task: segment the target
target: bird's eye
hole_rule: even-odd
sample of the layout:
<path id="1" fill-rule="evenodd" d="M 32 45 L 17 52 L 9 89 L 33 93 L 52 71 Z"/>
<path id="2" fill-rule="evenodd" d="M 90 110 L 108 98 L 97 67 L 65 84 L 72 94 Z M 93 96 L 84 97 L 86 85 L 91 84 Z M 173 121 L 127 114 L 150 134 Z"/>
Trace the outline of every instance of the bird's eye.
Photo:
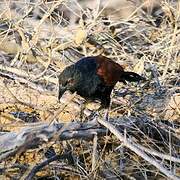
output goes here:
<path id="1" fill-rule="evenodd" d="M 67 80 L 64 85 L 65 86 L 74 84 L 74 79 L 71 78 Z"/>
<path id="2" fill-rule="evenodd" d="M 69 80 L 68 78 L 68 83 L 73 84 L 74 83 L 74 79 L 70 78 Z"/>

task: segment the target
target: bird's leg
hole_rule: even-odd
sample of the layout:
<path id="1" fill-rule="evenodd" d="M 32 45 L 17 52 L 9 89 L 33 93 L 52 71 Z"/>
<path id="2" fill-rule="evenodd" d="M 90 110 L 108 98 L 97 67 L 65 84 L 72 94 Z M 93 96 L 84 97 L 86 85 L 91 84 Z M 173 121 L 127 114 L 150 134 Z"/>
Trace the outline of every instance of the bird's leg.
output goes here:
<path id="1" fill-rule="evenodd" d="M 101 102 L 101 106 L 98 110 L 100 111 L 101 109 L 105 109 L 104 119 L 107 121 L 109 120 L 109 112 L 111 104 L 111 100 L 109 96 L 104 96 L 106 97 L 102 97 Z"/>
<path id="2" fill-rule="evenodd" d="M 83 121 L 84 111 L 86 108 L 87 102 L 85 102 L 81 105 L 80 114 L 80 120 Z"/>
<path id="3" fill-rule="evenodd" d="M 109 112 L 111 108 L 112 102 L 110 98 L 109 100 L 109 106 L 106 108 L 104 118 L 106 121 L 109 121 Z"/>
<path id="4" fill-rule="evenodd" d="M 109 109 L 108 107 L 105 111 L 104 118 L 104 120 L 109 121 Z"/>

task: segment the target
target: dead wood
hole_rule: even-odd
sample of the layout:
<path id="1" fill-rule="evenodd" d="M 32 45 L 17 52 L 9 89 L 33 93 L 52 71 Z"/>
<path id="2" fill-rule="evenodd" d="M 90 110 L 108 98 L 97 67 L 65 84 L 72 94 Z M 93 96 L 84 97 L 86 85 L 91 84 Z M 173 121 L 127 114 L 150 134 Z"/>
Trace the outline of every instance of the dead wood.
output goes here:
<path id="1" fill-rule="evenodd" d="M 99 136 L 104 136 L 107 134 L 107 130 L 103 127 L 99 125 L 95 119 L 92 121 L 81 123 L 82 122 L 60 123 L 55 122 L 51 124 L 43 123 L 39 123 L 27 124 L 27 127 L 22 129 L 19 133 L 7 132 L 1 132 L 0 137 L 0 150 L 1 148 L 0 156 L 0 160 L 8 158 L 16 153 L 25 151 L 28 149 L 36 147 L 50 141 L 55 140 L 63 141 L 64 140 L 77 139 L 81 139 L 88 140 L 93 138 L 96 133 Z M 173 132 L 169 129 L 164 129 L 165 125 L 161 128 L 157 128 L 158 124 L 152 122 L 148 119 L 132 118 L 123 118 L 115 121 L 111 119 L 111 121 L 116 127 L 119 131 L 124 133 L 124 130 L 126 130 L 128 136 L 135 138 L 137 142 L 143 143 L 141 137 L 144 136 L 143 140 L 146 141 L 149 139 L 151 146 L 155 146 L 153 147 L 157 149 L 156 145 L 162 146 L 166 146 L 169 141 L 169 131 L 171 131 L 171 136 L 172 148 L 176 151 L 180 146 L 179 137 Z M 58 140 L 53 138 L 58 135 Z"/>

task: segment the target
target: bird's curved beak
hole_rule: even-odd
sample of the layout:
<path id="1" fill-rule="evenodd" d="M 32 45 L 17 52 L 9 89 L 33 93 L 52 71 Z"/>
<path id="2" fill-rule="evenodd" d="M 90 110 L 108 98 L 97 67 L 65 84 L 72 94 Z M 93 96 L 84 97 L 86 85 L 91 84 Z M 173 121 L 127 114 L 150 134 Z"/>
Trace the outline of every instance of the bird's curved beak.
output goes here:
<path id="1" fill-rule="evenodd" d="M 60 99 L 64 93 L 67 89 L 66 87 L 59 87 L 59 89 L 58 100 L 60 100 Z"/>

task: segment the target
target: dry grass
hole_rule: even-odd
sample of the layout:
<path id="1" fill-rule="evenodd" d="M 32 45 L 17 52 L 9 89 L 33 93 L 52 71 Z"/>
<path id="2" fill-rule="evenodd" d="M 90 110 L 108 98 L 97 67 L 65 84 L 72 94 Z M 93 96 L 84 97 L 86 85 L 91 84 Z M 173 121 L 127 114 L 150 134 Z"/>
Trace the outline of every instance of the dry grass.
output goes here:
<path id="1" fill-rule="evenodd" d="M 0 1 L 0 125 L 1 129 L 0 136 L 0 179 L 30 179 L 34 178 L 83 179 L 177 179 L 180 174 L 180 156 L 179 152 L 180 124 L 180 45 L 180 3 L 176 1 L 121 1 L 113 0 L 112 2 L 100 0 L 88 1 L 33 1 Z M 98 117 L 85 116 L 81 117 L 79 103 L 82 107 L 85 101 L 80 97 L 72 95 L 66 103 L 63 99 L 60 104 L 57 99 L 58 91 L 58 85 L 57 76 L 66 66 L 75 62 L 83 56 L 97 55 L 102 54 L 111 58 L 128 69 L 144 75 L 149 80 L 144 84 L 128 84 L 124 86 L 118 82 L 112 95 L 112 103 L 109 113 L 110 120 L 106 123 L 106 115 L 103 110 L 99 112 Z M 90 109 L 94 109 L 94 105 L 89 106 L 84 112 L 90 113 Z M 104 127 L 110 129 L 108 133 Z"/>

